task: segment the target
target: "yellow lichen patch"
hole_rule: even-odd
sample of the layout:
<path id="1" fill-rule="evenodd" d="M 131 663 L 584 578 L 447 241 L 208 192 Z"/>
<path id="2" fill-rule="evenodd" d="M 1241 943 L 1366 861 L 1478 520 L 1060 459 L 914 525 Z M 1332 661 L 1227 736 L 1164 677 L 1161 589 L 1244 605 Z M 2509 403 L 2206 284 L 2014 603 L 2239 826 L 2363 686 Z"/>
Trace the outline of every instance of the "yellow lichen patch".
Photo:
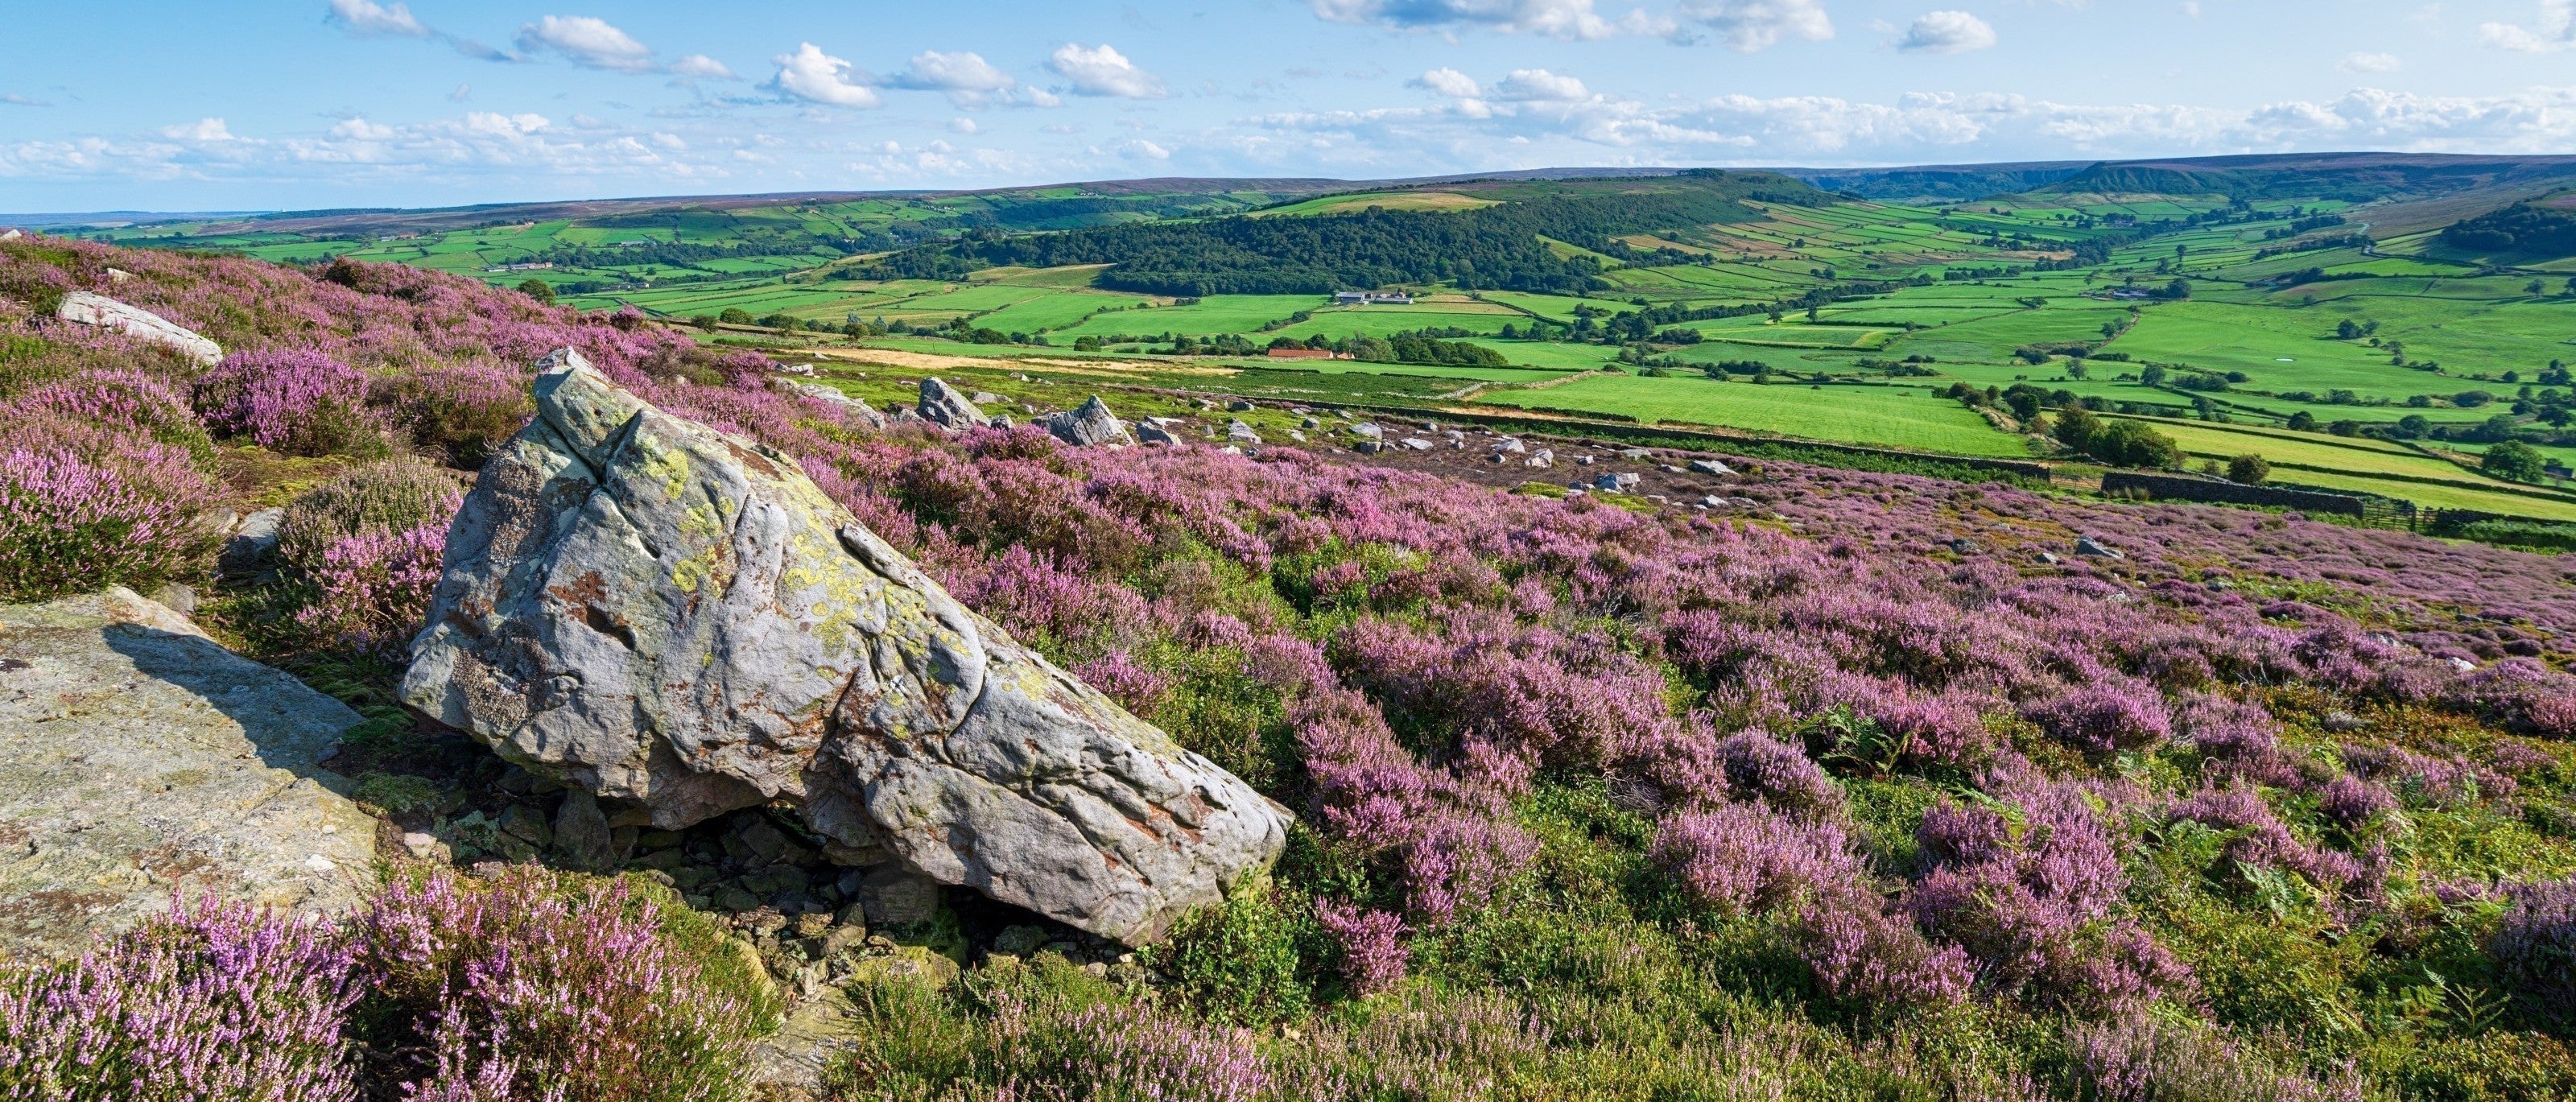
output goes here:
<path id="1" fill-rule="evenodd" d="M 634 439 L 634 447 L 640 458 L 638 469 L 642 477 L 660 483 L 667 498 L 677 500 L 681 495 L 689 478 L 690 462 L 684 449 L 673 447 L 648 433 L 638 432 Z"/>

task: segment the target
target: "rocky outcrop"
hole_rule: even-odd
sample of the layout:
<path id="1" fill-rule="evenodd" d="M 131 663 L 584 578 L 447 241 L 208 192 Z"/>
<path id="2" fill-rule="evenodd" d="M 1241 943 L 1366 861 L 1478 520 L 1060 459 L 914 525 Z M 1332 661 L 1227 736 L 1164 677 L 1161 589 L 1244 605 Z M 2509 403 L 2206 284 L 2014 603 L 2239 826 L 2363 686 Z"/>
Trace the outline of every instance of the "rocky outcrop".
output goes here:
<path id="1" fill-rule="evenodd" d="M 1287 815 L 1237 779 L 1050 664 L 962 605 L 815 487 L 785 455 L 650 408 L 562 350 L 539 366 L 537 419 L 487 465 L 449 532 L 445 572 L 401 689 L 406 702 L 493 745 L 505 757 L 625 806 L 640 806 L 664 829 L 770 801 L 789 801 L 847 864 L 883 859 L 1132 945 L 1158 936 L 1174 917 L 1267 867 L 1284 843 Z"/>
<path id="2" fill-rule="evenodd" d="M 335 791 L 346 783 L 317 765 L 360 716 L 289 675 L 232 654 L 176 612 L 120 588 L 41 604 L 0 606 L 0 960 L 67 956 L 170 906 L 174 892 L 254 902 L 300 912 L 344 913 L 373 892 L 376 822 Z"/>
<path id="3" fill-rule="evenodd" d="M 225 352 L 215 341 L 144 310 L 105 296 L 79 291 L 65 293 L 55 314 L 61 320 L 115 330 L 139 339 L 173 348 L 204 366 L 211 367 L 221 362 Z"/>
<path id="4" fill-rule="evenodd" d="M 952 430 L 960 430 L 988 425 L 988 418 L 976 404 L 943 380 L 928 377 L 921 382 L 917 411 L 922 418 Z"/>
<path id="5" fill-rule="evenodd" d="M 1099 396 L 1095 395 L 1073 411 L 1056 414 L 1044 419 L 1043 425 L 1050 434 L 1067 443 L 1077 446 L 1105 445 L 1122 446 L 1135 444 L 1135 440 Z"/>

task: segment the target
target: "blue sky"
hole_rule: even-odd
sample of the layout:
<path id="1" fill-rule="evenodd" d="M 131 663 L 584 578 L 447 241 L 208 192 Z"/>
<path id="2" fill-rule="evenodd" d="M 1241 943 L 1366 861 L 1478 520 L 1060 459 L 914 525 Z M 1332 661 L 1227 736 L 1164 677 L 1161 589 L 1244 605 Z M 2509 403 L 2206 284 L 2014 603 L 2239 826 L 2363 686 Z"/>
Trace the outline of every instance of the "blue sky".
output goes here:
<path id="1" fill-rule="evenodd" d="M 2576 0 L 1431 0 L 1240 0 L 1231 3 L 777 2 L 567 4 L 554 0 L 294 0 L 218 4 L 98 1 L 15 11 L 0 72 L 0 211 L 416 206 L 602 196 L 966 187 L 1145 176 L 1400 176 L 1557 165 L 1873 165 L 2373 148 L 2455 152 L 2576 152 Z"/>

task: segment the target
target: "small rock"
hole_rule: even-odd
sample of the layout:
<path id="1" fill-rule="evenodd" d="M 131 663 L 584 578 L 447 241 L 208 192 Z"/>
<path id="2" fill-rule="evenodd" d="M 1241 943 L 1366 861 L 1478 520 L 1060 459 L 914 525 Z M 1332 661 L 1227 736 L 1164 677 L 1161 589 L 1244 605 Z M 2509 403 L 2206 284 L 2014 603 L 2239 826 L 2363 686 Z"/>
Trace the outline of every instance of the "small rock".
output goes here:
<path id="1" fill-rule="evenodd" d="M 1135 428 L 1135 435 L 1140 442 L 1148 444 L 1157 444 L 1172 448 L 1182 447 L 1182 442 L 1162 425 L 1153 420 L 1138 422 Z"/>
<path id="2" fill-rule="evenodd" d="M 1355 422 L 1347 428 L 1351 434 L 1370 440 L 1381 440 L 1384 435 L 1384 430 L 1376 424 L 1368 422 Z"/>
<path id="3" fill-rule="evenodd" d="M 920 417 L 947 428 L 959 430 L 987 423 L 987 417 L 975 403 L 943 380 L 934 377 L 924 379 L 919 385 L 919 399 L 916 410 Z"/>
<path id="4" fill-rule="evenodd" d="M 906 871 L 895 865 L 869 870 L 857 893 L 859 904 L 870 928 L 896 928 L 914 926 L 930 921 L 936 914 L 940 905 L 939 884 L 927 877 Z"/>
<path id="5" fill-rule="evenodd" d="M 1300 427 L 1306 429 L 1316 429 L 1322 427 L 1322 422 L 1318 419 L 1309 415 L 1301 421 Z"/>
<path id="6" fill-rule="evenodd" d="M 2052 553 L 2043 551 L 2036 556 L 2038 561 L 2044 564 L 2053 565 L 2060 563 L 2060 558 L 2056 555 Z"/>
<path id="7" fill-rule="evenodd" d="M 751 894 L 739 886 L 727 885 L 718 890 L 712 897 L 712 901 L 719 910 L 735 912 L 749 911 L 762 906 L 763 902 L 759 897 Z"/>
<path id="8" fill-rule="evenodd" d="M 1372 439 L 1363 439 L 1354 445 L 1354 450 L 1362 454 L 1378 454 L 1384 450 L 1385 446 L 1382 442 Z"/>
<path id="9" fill-rule="evenodd" d="M 1003 929 L 994 939 L 993 948 L 996 952 L 1025 956 L 1035 951 L 1051 939 L 1043 928 L 1032 925 L 1015 925 Z"/>
<path id="10" fill-rule="evenodd" d="M 1427 451 L 1432 449 L 1436 446 L 1433 441 L 1417 437 L 1406 437 L 1399 442 L 1405 448 L 1417 451 Z"/>
<path id="11" fill-rule="evenodd" d="M 277 547 L 284 512 L 281 507 L 255 511 L 244 517 L 224 546 L 220 561 L 221 568 L 230 573 L 243 574 L 256 572 L 264 566 Z"/>
<path id="12" fill-rule="evenodd" d="M 1983 549 L 1973 541 L 1964 537 L 1960 537 L 1951 541 L 1949 547 L 1956 554 L 1964 556 L 1982 553 Z"/>
<path id="13" fill-rule="evenodd" d="M 1300 443 L 1306 443 L 1308 438 L 1305 433 L 1299 429 L 1288 429 L 1286 434 L 1293 440 Z"/>
<path id="14" fill-rule="evenodd" d="M 516 838 L 538 848 L 546 847 L 552 841 L 552 830 L 543 815 L 528 806 L 515 804 L 504 811 L 498 821 L 499 830 L 505 835 Z"/>
<path id="15" fill-rule="evenodd" d="M 1135 441 L 1098 395 L 1093 395 L 1083 405 L 1072 411 L 1045 418 L 1040 422 L 1050 434 L 1067 443 L 1077 446 L 1108 445 L 1124 445 Z"/>
<path id="16" fill-rule="evenodd" d="M 1004 401 L 1000 396 L 984 391 L 977 391 L 968 399 L 978 406 L 998 404 Z"/>
<path id="17" fill-rule="evenodd" d="M 568 790 L 557 812 L 552 831 L 552 849 L 562 862 L 578 870 L 596 871 L 608 869 L 615 862 L 609 827 L 594 795 L 585 789 L 575 788 Z"/>
<path id="18" fill-rule="evenodd" d="M 451 854 L 447 845 L 434 836 L 424 832 L 406 832 L 400 836 L 400 844 L 407 855 L 416 860 L 445 863 L 451 860 Z"/>
<path id="19" fill-rule="evenodd" d="M 1225 407 L 1229 412 L 1240 412 L 1251 411 L 1256 407 L 1248 400 L 1236 399 L 1228 402 Z"/>
<path id="20" fill-rule="evenodd" d="M 1578 465 L 1587 466 L 1592 465 L 1596 461 L 1594 455 L 1586 454 L 1575 457 L 1575 461 Z"/>
<path id="21" fill-rule="evenodd" d="M 1658 469 L 1669 474 L 1681 474 L 1686 473 L 1684 468 L 1671 464 L 1659 464 Z"/>
<path id="22" fill-rule="evenodd" d="M 1262 441 L 1257 432 L 1246 422 L 1237 419 L 1230 421 L 1227 427 L 1227 437 L 1231 442 L 1256 444 Z"/>
<path id="23" fill-rule="evenodd" d="M 2124 554 L 2101 543 L 2091 536 L 2083 536 L 2078 539 L 2075 546 L 2075 553 L 2080 556 L 2106 558 L 2115 560 L 2124 559 Z"/>
<path id="24" fill-rule="evenodd" d="M 2473 672 L 2478 668 L 2476 663 L 2467 659 L 2458 657 L 2453 657 L 2447 660 L 2455 671 L 2461 673 Z"/>
<path id="25" fill-rule="evenodd" d="M 1715 476 L 1725 476 L 1734 474 L 1733 470 L 1721 462 L 1713 459 L 1697 459 L 1690 462 L 1687 469 L 1694 473 Z"/>
<path id="26" fill-rule="evenodd" d="M 193 587 L 182 583 L 172 582 L 164 585 L 152 594 L 152 599 L 182 616 L 191 616 L 197 607 L 198 597 Z"/>
<path id="27" fill-rule="evenodd" d="M 1649 450 L 1640 448 L 1630 448 L 1619 451 L 1620 457 L 1633 461 L 1643 461 L 1651 458 L 1652 454 Z"/>

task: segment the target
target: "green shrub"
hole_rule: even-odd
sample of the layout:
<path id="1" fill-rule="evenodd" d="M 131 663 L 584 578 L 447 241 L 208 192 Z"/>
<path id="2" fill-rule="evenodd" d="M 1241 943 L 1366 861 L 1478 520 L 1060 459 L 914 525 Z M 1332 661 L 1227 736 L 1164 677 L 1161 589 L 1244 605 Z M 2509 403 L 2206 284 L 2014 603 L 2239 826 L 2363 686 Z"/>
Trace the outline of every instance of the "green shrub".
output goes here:
<path id="1" fill-rule="evenodd" d="M 279 529 L 279 559 L 297 570 L 310 571 L 321 567 L 325 552 L 339 540 L 370 530 L 400 534 L 451 514 L 460 492 L 455 480 L 436 468 L 415 460 L 392 460 L 351 469 L 306 493 L 288 506 Z"/>
<path id="2" fill-rule="evenodd" d="M 1236 1024 L 1257 1025 L 1303 1017 L 1310 1001 L 1309 987 L 1301 976 L 1299 942 L 1311 920 L 1306 909 L 1271 889 L 1245 888 L 1223 903 L 1195 911 L 1176 924 L 1167 942 L 1150 948 L 1149 961 L 1172 975 L 1174 991 L 1211 1020 Z"/>

